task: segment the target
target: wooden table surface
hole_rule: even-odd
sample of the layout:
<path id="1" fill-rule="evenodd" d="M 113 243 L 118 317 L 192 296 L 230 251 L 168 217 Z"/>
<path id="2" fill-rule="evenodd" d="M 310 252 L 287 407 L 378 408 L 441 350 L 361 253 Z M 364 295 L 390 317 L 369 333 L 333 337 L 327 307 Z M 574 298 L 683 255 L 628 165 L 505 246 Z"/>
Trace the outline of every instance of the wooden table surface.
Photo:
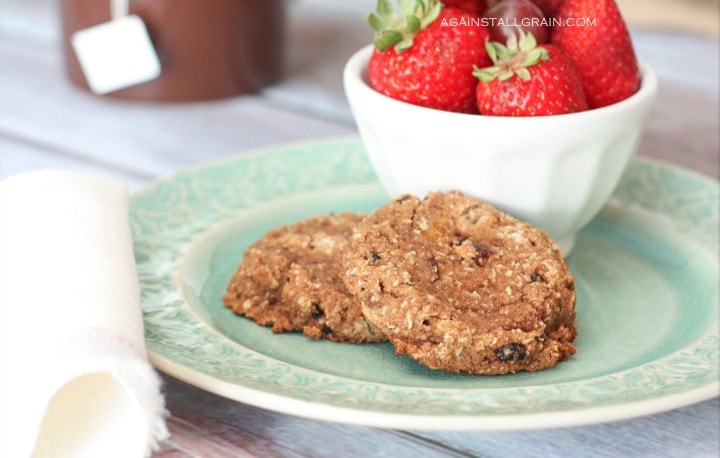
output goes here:
<path id="1" fill-rule="evenodd" d="M 288 3 L 288 47 L 283 81 L 259 94 L 207 102 L 175 104 L 137 103 L 93 96 L 71 85 L 64 75 L 56 1 L 48 0 L 1 0 L 0 69 L 0 177 L 42 168 L 82 170 L 120 178 L 136 191 L 151 181 L 191 165 L 256 148 L 296 141 L 356 134 L 356 129 L 340 83 L 343 61 L 371 39 L 362 17 L 374 7 L 375 0 L 296 0 Z M 434 432 L 400 431 L 317 421 L 259 409 L 206 392 L 164 375 L 171 438 L 165 442 L 156 457 L 331 456 L 660 456 L 717 457 L 720 452 L 720 405 L 718 398 L 659 414 L 625 421 L 561 429 L 506 432 Z M 718 38 L 691 31 L 644 26 L 631 29 L 638 55 L 655 67 L 660 79 L 660 94 L 638 154 L 663 160 L 717 178 L 720 174 L 720 67 Z"/>

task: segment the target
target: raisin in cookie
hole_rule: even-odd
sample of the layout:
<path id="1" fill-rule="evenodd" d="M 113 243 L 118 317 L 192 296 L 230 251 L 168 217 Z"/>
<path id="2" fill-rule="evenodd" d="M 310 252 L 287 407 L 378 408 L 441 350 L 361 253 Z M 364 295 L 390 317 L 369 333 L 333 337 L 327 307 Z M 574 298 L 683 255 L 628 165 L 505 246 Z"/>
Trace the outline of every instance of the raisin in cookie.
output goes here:
<path id="1" fill-rule="evenodd" d="M 384 341 L 383 333 L 363 318 L 355 297 L 350 294 L 340 277 L 342 256 L 348 244 L 352 226 L 361 220 L 362 216 L 351 213 L 343 213 L 338 215 L 323 215 L 271 230 L 246 250 L 243 260 L 230 282 L 222 301 L 237 314 L 247 316 L 262 325 L 271 326 L 274 332 L 301 331 L 312 339 L 326 338 L 334 341 L 358 343 Z"/>
<path id="2" fill-rule="evenodd" d="M 573 342 L 576 332 L 573 322 L 575 301 L 574 280 L 558 247 L 545 233 L 500 211 L 490 205 L 455 192 L 445 193 L 435 192 L 421 200 L 412 196 L 404 196 L 376 210 L 355 228 L 351 245 L 344 258 L 344 280 L 349 290 L 359 298 L 364 316 L 384 332 L 399 354 L 405 354 L 432 368 L 475 374 L 505 374 L 523 370 L 535 371 L 551 367 L 576 351 Z"/>

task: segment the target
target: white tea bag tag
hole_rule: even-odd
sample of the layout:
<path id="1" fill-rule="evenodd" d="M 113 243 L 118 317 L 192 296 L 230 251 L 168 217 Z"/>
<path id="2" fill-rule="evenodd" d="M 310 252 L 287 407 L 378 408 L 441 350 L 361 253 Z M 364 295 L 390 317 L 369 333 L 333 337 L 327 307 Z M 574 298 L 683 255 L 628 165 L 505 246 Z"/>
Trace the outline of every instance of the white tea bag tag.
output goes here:
<path id="1" fill-rule="evenodd" d="M 71 42 L 90 89 L 97 94 L 104 94 L 152 80 L 158 77 L 161 71 L 160 63 L 143 21 L 136 15 L 128 15 L 74 33 Z"/>

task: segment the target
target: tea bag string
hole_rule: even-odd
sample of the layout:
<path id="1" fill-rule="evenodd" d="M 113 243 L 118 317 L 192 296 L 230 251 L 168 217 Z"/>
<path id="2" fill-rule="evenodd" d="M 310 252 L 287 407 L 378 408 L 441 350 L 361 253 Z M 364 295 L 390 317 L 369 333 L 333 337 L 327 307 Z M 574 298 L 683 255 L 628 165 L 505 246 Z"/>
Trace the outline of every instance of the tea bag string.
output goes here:
<path id="1" fill-rule="evenodd" d="M 112 20 L 121 19 L 129 14 L 129 4 L 130 0 L 110 0 L 110 12 Z"/>

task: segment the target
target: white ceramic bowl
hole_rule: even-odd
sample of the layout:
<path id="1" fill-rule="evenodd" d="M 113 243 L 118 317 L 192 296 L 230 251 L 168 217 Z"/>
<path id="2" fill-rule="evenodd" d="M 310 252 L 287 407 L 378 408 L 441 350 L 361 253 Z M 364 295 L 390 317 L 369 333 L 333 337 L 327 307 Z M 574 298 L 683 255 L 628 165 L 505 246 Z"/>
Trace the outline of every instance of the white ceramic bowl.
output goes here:
<path id="1" fill-rule="evenodd" d="M 423 196 L 429 191 L 454 189 L 489 202 L 497 207 L 546 231 L 556 240 L 565 254 L 569 254 L 574 244 L 577 232 L 595 216 L 610 196 L 637 147 L 657 93 L 657 78 L 651 67 L 641 62 L 642 84 L 638 92 L 626 100 L 606 107 L 573 114 L 537 117 L 504 117 L 461 114 L 425 108 L 392 99 L 373 90 L 368 84 L 367 67 L 373 48 L 368 45 L 353 55 L 344 68 L 345 90 L 365 148 L 379 180 L 391 196 L 407 193 Z"/>

